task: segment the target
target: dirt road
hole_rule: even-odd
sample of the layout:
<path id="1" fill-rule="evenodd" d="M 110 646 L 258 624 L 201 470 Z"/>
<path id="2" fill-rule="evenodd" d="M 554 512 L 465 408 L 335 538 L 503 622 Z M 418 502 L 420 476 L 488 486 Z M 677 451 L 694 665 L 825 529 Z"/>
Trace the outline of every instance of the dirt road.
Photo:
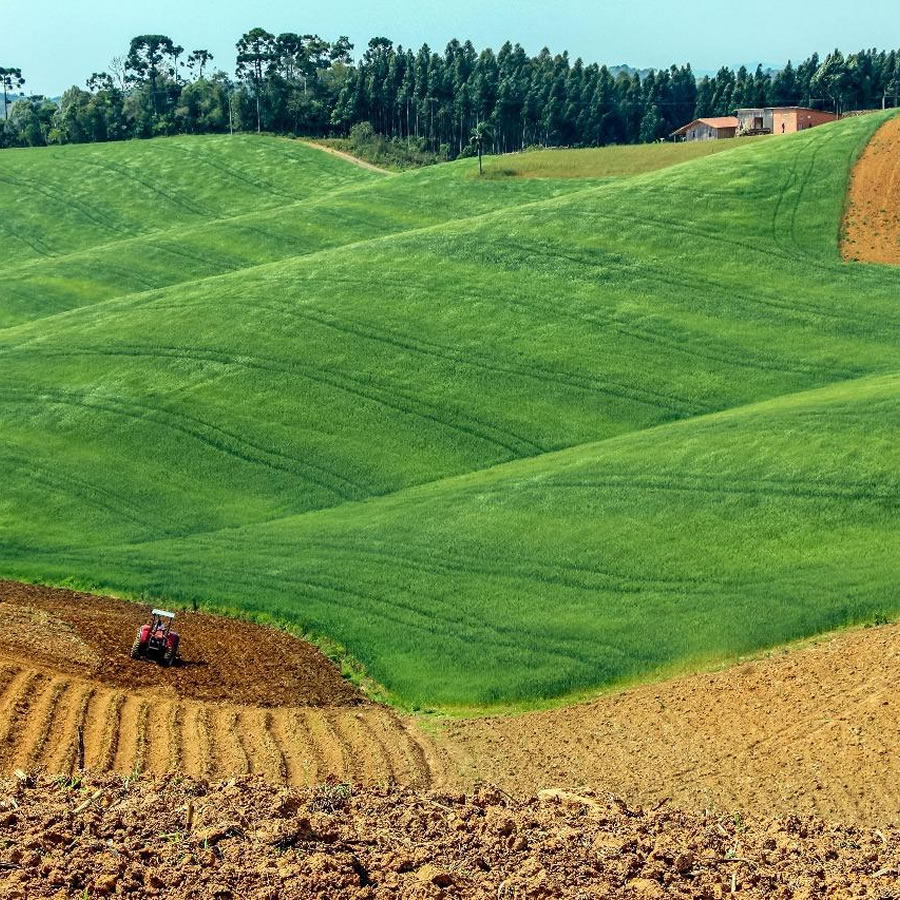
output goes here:
<path id="1" fill-rule="evenodd" d="M 396 174 L 352 155 L 313 141 L 304 141 L 299 141 L 305 145 L 343 159 L 356 165 L 364 169 L 386 175 L 391 175 Z"/>

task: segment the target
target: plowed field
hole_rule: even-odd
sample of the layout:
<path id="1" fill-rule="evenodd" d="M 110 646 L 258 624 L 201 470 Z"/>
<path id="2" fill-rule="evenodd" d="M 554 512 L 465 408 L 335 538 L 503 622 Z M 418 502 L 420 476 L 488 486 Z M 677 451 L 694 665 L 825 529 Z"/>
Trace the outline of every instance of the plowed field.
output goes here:
<path id="1" fill-rule="evenodd" d="M 891 119 L 881 127 L 867 146 L 853 172 L 844 227 L 843 254 L 845 259 L 869 262 L 900 264 L 900 115 Z"/>
<path id="2" fill-rule="evenodd" d="M 510 791 L 524 795 L 548 786 L 611 791 L 648 805 L 669 798 L 681 807 L 751 812 L 765 810 L 778 815 L 819 815 L 828 819 L 872 824 L 900 820 L 900 626 L 887 626 L 842 633 L 805 648 L 788 650 L 710 674 L 700 674 L 611 694 L 589 703 L 514 717 L 498 717 L 455 723 L 448 735 L 461 751 L 464 766 Z"/>
<path id="3" fill-rule="evenodd" d="M 133 779 L 89 776 L 75 785 L 46 779 L 0 779 L 0 900 L 46 897 L 150 896 L 199 900 L 308 900 L 314 898 L 357 900 L 423 900 L 427 898 L 621 900 L 730 897 L 778 900 L 849 897 L 894 900 L 900 864 L 900 831 L 895 827 L 867 829 L 794 816 L 780 819 L 763 813 L 744 818 L 713 813 L 687 813 L 669 808 L 636 809 L 615 798 L 550 794 L 519 802 L 486 785 L 469 796 L 379 788 L 354 790 L 336 784 L 298 791 L 279 789 L 253 776 L 214 785 L 185 778 Z"/>
<path id="4" fill-rule="evenodd" d="M 202 614 L 186 613 L 177 617 L 185 655 L 181 663 L 169 671 L 152 662 L 129 659 L 130 642 L 144 612 L 137 606 L 114 599 L 0 581 L 0 613 L 6 626 L 0 632 L 0 771 L 24 770 L 67 774 L 80 765 L 99 772 L 177 772 L 208 778 L 260 773 L 272 781 L 294 785 L 316 784 L 331 776 L 359 782 L 426 786 L 445 778 L 442 757 L 415 728 L 388 709 L 366 701 L 315 648 L 275 630 Z M 79 759 L 78 731 L 83 737 L 84 759 Z"/>

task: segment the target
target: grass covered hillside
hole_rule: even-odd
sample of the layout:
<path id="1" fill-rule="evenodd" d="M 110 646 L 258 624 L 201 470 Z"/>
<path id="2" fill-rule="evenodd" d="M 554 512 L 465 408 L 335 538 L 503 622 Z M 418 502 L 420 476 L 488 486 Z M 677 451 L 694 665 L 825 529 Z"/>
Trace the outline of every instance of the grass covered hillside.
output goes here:
<path id="1" fill-rule="evenodd" d="M 223 136 L 179 137 L 146 141 L 9 150 L 4 153 L 0 181 L 0 229 L 9 259 L 20 261 L 52 256 L 168 229 L 285 205 L 338 187 L 373 180 L 373 174 L 312 151 L 301 144 L 275 138 L 239 135 Z"/>
<path id="2" fill-rule="evenodd" d="M 235 271 L 416 228 L 425 227 L 583 189 L 586 184 L 560 179 L 506 186 L 474 183 L 471 161 L 395 179 L 367 171 L 300 142 L 259 137 L 266 165 L 259 162 L 254 138 L 197 138 L 160 139 L 149 144 L 160 149 L 156 156 L 141 141 L 132 164 L 90 182 L 99 210 L 86 219 L 92 195 L 84 193 L 86 183 L 98 168 L 93 158 L 104 149 L 86 146 L 10 152 L 14 165 L 27 168 L 31 159 L 35 179 L 54 170 L 54 191 L 0 191 L 0 209 L 7 217 L 1 228 L 11 235 L 48 234 L 38 253 L 17 252 L 23 242 L 9 242 L 13 255 L 0 274 L 0 328 L 109 299 Z M 90 231 L 95 219 L 110 218 L 117 202 L 126 206 L 121 232 L 97 233 Z M 222 195 L 218 208 L 198 216 L 195 198 L 213 190 Z M 251 172 L 260 165 L 257 183 L 237 177 L 243 170 L 228 161 L 232 155 Z M 82 157 L 55 172 L 62 150 Z M 262 184 L 267 165 L 276 173 L 270 186 Z M 74 222 L 57 222 L 63 206 Z M 171 168 L 180 162 L 179 177 L 172 182 Z M 217 167 L 208 162 L 221 156 L 225 159 Z M 281 178 L 288 187 L 273 186 Z M 122 144 L 108 147 L 120 153 Z"/>
<path id="3" fill-rule="evenodd" d="M 849 169 L 884 116 L 867 116 L 776 140 L 736 142 L 729 151 L 615 182 L 472 178 L 474 161 L 384 178 L 321 154 L 369 183 L 325 184 L 309 200 L 218 223 L 175 223 L 168 237 L 209 260 L 209 268 L 157 261 L 144 290 L 108 274 L 144 237 L 123 238 L 121 255 L 90 247 L 91 286 L 83 299 L 66 293 L 54 315 L 41 310 L 40 274 L 61 260 L 36 260 L 33 279 L 21 268 L 17 312 L 0 331 L 0 569 L 4 574 L 55 580 L 71 578 L 112 589 L 213 603 L 267 615 L 339 641 L 401 700 L 449 705 L 542 699 L 765 646 L 840 624 L 895 612 L 897 465 L 900 271 L 841 263 L 836 246 Z M 239 218 L 250 215 L 258 239 L 242 241 Z M 64 266 L 44 283 L 67 284 Z"/>

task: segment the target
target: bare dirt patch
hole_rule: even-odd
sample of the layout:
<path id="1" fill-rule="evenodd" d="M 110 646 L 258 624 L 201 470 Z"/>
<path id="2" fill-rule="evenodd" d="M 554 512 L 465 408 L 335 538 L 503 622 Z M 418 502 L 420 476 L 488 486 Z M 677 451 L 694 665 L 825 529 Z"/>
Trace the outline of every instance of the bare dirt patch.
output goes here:
<path id="1" fill-rule="evenodd" d="M 848 260 L 894 264 L 900 264 L 900 116 L 896 116 L 883 125 L 875 134 L 857 164 L 852 176 L 843 230 L 842 255 Z"/>
<path id="2" fill-rule="evenodd" d="M 215 784 L 187 779 L 88 778 L 74 785 L 42 779 L 30 784 L 13 778 L 0 783 L 0 898 L 127 895 L 178 898 L 454 898 L 715 898 L 735 895 L 750 898 L 838 897 L 883 898 L 894 896 L 900 865 L 900 830 L 828 825 L 815 818 L 691 814 L 667 808 L 643 811 L 608 797 L 556 795 L 519 802 L 488 786 L 469 796 L 384 789 L 357 791 L 336 783 L 305 791 L 278 789 L 255 777 Z"/>
<path id="3" fill-rule="evenodd" d="M 0 615 L 30 616 L 28 627 L 11 634 L 0 628 L 0 653 L 125 689 L 162 688 L 185 698 L 271 706 L 288 705 L 354 705 L 364 701 L 358 691 L 318 649 L 278 630 L 202 613 L 179 613 L 175 624 L 181 635 L 181 663 L 169 671 L 152 662 L 131 660 L 130 650 L 136 631 L 151 608 L 115 599 L 78 592 L 0 581 Z M 65 633 L 78 642 L 78 652 L 68 653 Z"/>
<path id="4" fill-rule="evenodd" d="M 51 659 L 62 664 L 90 667 L 96 666 L 100 661 L 98 654 L 80 637 L 70 624 L 42 609 L 5 603 L 0 608 L 0 619 L 2 623 L 0 630 L 0 652 L 26 658 L 38 657 Z"/>
<path id="5" fill-rule="evenodd" d="M 766 810 L 774 814 L 815 814 L 842 821 L 872 823 L 900 820 L 900 626 L 885 626 L 842 633 L 804 648 L 778 652 L 769 657 L 722 670 L 634 688 L 571 707 L 516 716 L 453 722 L 446 731 L 464 769 L 513 793 L 529 794 L 547 786 L 610 791 L 648 805 L 668 797 L 681 808 L 755 811 Z"/>

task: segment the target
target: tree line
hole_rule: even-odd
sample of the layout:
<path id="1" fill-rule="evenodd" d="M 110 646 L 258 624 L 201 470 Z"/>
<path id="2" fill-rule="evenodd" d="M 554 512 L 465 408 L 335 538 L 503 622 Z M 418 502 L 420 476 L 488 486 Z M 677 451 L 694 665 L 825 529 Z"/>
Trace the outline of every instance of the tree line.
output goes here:
<path id="1" fill-rule="evenodd" d="M 385 138 L 448 158 L 473 152 L 511 152 L 531 145 L 586 146 L 657 141 L 695 117 L 727 115 L 742 106 L 803 105 L 839 112 L 900 104 L 900 62 L 897 51 L 864 50 L 844 56 L 838 49 L 821 59 L 817 53 L 795 66 L 790 61 L 778 71 L 723 67 L 713 76 L 696 77 L 689 64 L 641 73 L 570 59 L 569 53 L 528 55 L 520 45 L 507 42 L 497 52 L 452 40 L 441 54 L 426 45 L 413 52 L 381 36 L 371 39 L 358 61 L 353 58 L 354 46 L 345 35 L 331 42 L 312 34 L 274 33 L 256 27 L 238 39 L 233 74 L 213 67 L 214 55 L 204 48 L 187 51 L 166 35 L 135 36 L 125 55 L 114 58 L 105 71 L 93 73 L 84 86 L 71 86 L 58 102 L 33 94 L 8 105 L 5 98 L 26 83 L 20 68 L 0 67 L 5 112 L 0 146 L 14 146 L 118 140 L 184 133 L 255 131 L 313 136 L 345 136 L 364 122 Z"/>

